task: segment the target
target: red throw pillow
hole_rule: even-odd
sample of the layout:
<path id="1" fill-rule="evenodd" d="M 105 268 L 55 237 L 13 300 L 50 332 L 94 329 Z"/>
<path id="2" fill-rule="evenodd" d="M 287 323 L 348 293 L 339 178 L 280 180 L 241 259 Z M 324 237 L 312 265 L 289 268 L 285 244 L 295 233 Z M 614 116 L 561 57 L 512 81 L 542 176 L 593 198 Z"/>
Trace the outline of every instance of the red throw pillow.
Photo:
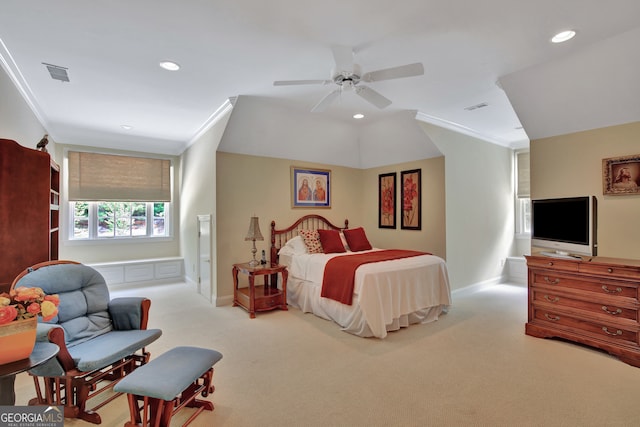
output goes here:
<path id="1" fill-rule="evenodd" d="M 322 246 L 324 254 L 333 253 L 342 253 L 346 251 L 342 242 L 339 231 L 335 230 L 331 230 L 317 229 Z"/>
<path id="2" fill-rule="evenodd" d="M 347 243 L 351 251 L 358 251 L 371 250 L 372 247 L 366 236 L 364 229 L 361 227 L 351 229 L 346 229 L 342 231 L 347 241 Z"/>

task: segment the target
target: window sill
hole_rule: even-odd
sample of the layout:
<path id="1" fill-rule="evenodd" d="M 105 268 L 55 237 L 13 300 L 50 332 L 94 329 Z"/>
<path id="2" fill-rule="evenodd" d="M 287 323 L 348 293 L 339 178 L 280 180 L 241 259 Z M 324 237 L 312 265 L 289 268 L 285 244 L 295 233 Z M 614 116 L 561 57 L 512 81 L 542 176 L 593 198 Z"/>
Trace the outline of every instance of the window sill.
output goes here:
<path id="1" fill-rule="evenodd" d="M 167 237 L 153 237 L 125 238 L 91 239 L 66 239 L 64 242 L 65 245 L 72 246 L 95 245 L 95 246 L 106 245 L 125 245 L 129 244 L 152 243 L 169 242 L 174 240 L 172 235 Z"/>

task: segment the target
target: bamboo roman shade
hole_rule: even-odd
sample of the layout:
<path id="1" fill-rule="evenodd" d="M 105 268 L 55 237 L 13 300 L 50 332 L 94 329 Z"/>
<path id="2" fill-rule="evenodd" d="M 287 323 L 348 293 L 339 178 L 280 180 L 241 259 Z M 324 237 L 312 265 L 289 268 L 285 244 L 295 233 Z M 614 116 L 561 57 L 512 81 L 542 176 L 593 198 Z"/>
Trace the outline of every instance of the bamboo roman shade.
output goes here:
<path id="1" fill-rule="evenodd" d="M 167 202 L 171 201 L 170 180 L 170 160 L 81 152 L 69 151 L 68 157 L 69 187 L 68 192 L 70 201 L 132 201 L 155 202 Z"/>
<path id="2" fill-rule="evenodd" d="M 516 154 L 517 172 L 517 181 L 516 196 L 519 198 L 530 198 L 530 156 L 529 152 L 519 152 Z"/>

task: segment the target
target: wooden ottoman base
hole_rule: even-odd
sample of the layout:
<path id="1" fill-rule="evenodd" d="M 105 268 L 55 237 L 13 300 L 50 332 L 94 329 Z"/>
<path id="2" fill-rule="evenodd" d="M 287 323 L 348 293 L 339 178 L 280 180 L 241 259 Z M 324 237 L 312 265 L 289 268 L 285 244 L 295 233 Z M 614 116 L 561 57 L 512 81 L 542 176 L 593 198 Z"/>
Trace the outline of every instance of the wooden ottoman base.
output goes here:
<path id="1" fill-rule="evenodd" d="M 213 411 L 214 405 L 210 401 L 198 399 L 198 394 L 205 398 L 216 389 L 212 384 L 214 370 L 212 366 L 221 359 L 222 355 L 218 351 L 194 347 L 176 347 L 138 369 L 123 379 L 114 387 L 114 391 L 126 393 L 130 412 L 130 421 L 125 423 L 125 427 L 151 426 L 156 427 L 169 427 L 173 416 L 184 407 L 197 408 L 196 412 L 192 414 L 183 426 L 189 425 L 203 410 Z"/>
<path id="2" fill-rule="evenodd" d="M 213 411 L 214 407 L 213 403 L 205 400 L 197 399 L 198 393 L 205 397 L 209 394 L 214 392 L 215 388 L 212 384 L 213 368 L 211 368 L 202 375 L 199 380 L 193 383 L 177 397 L 171 401 L 132 394 L 127 394 L 131 419 L 123 426 L 128 427 L 150 426 L 169 427 L 173 416 L 180 410 L 185 407 L 198 408 L 196 412 L 183 424 L 183 427 L 189 424 L 204 410 Z"/>

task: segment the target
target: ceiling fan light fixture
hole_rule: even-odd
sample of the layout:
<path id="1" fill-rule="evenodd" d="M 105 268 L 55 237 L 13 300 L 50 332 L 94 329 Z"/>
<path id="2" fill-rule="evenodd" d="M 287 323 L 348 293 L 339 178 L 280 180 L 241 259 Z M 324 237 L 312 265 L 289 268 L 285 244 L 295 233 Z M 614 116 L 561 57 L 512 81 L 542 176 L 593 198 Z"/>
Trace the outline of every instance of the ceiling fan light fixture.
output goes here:
<path id="1" fill-rule="evenodd" d="M 567 30 L 558 33 L 552 37 L 551 41 L 554 43 L 561 43 L 569 40 L 573 38 L 576 34 L 577 33 L 573 30 Z"/>
<path id="2" fill-rule="evenodd" d="M 176 71 L 180 69 L 180 65 L 177 63 L 172 61 L 164 60 L 159 63 L 159 66 L 164 69 L 170 71 Z"/>
<path id="3" fill-rule="evenodd" d="M 356 119 L 360 119 L 364 118 L 364 114 L 360 113 L 357 113 L 353 115 L 353 118 Z"/>

